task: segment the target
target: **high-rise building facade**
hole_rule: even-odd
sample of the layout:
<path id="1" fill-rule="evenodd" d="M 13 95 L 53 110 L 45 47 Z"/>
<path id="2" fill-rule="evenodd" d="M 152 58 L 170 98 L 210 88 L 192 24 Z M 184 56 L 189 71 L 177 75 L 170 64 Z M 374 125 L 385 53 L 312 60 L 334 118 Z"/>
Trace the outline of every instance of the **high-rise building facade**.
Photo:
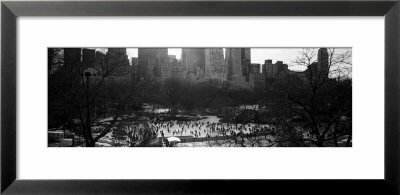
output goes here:
<path id="1" fill-rule="evenodd" d="M 260 64 L 256 63 L 251 63 L 249 67 L 249 74 L 254 73 L 260 73 Z"/>
<path id="2" fill-rule="evenodd" d="M 249 59 L 251 59 L 251 49 L 249 48 L 241 48 L 241 54 L 242 58 Z"/>
<path id="3" fill-rule="evenodd" d="M 204 73 L 205 69 L 205 49 L 203 48 L 183 48 L 182 51 L 182 61 L 185 65 L 187 73 L 201 74 L 197 72 L 200 71 L 203 73 Z"/>
<path id="4" fill-rule="evenodd" d="M 232 80 L 233 77 L 239 77 L 243 76 L 241 61 L 242 63 L 242 49 L 238 48 L 226 48 L 225 51 L 225 58 L 227 63 L 228 75 L 228 79 L 231 80 Z"/>
<path id="5" fill-rule="evenodd" d="M 138 51 L 139 66 L 138 67 L 138 75 L 140 79 L 149 80 L 151 80 L 157 77 L 162 78 L 163 72 L 165 69 L 161 66 L 165 66 L 167 65 L 169 60 L 168 57 L 168 49 L 166 48 L 139 48 Z"/>
<path id="6" fill-rule="evenodd" d="M 88 49 L 84 48 L 83 50 L 82 48 L 82 62 L 85 69 L 88 68 L 95 68 L 95 55 L 96 57 L 95 50 L 93 49 Z"/>
<path id="7" fill-rule="evenodd" d="M 169 62 L 171 63 L 175 61 L 177 61 L 176 55 L 168 55 Z"/>
<path id="8" fill-rule="evenodd" d="M 318 68 L 318 62 L 314 62 L 310 65 L 308 65 L 306 70 L 305 71 L 306 78 L 311 82 L 315 83 L 316 82 L 319 80 L 319 75 L 317 70 Z"/>
<path id="9" fill-rule="evenodd" d="M 274 64 L 273 65 L 273 75 L 277 75 L 282 71 L 283 61 L 278 61 Z"/>
<path id="10" fill-rule="evenodd" d="M 251 63 L 251 49 L 249 48 L 241 48 L 241 54 L 242 60 L 241 64 L 242 68 L 242 75 L 245 76 L 247 81 L 249 80 L 249 67 Z"/>
<path id="11" fill-rule="evenodd" d="M 308 66 L 306 71 L 305 71 L 307 79 L 308 79 L 312 82 L 316 83 L 321 82 L 328 77 L 329 69 L 329 57 L 328 50 L 325 48 L 320 48 L 318 51 L 318 53 L 317 62 L 313 62 L 312 64 Z"/>
<path id="12" fill-rule="evenodd" d="M 118 67 L 116 68 L 123 67 L 129 65 L 129 60 L 126 52 L 126 48 L 109 48 L 107 52 L 107 64 L 108 68 L 113 68 Z"/>
<path id="13" fill-rule="evenodd" d="M 66 68 L 73 68 L 79 66 L 79 64 L 81 61 L 81 48 L 65 48 L 64 51 L 64 64 Z"/>
<path id="14" fill-rule="evenodd" d="M 138 67 L 139 61 L 137 57 L 133 57 L 131 58 L 132 74 L 132 81 L 137 82 L 139 80 L 138 75 Z"/>
<path id="15" fill-rule="evenodd" d="M 259 89 L 264 88 L 265 84 L 265 75 L 259 72 L 251 72 L 249 75 L 249 88 L 252 89 Z"/>
<path id="16" fill-rule="evenodd" d="M 102 52 L 98 51 L 96 51 L 95 56 L 95 69 L 102 71 L 102 70 L 106 69 L 106 62 L 107 64 L 106 54 Z"/>
<path id="17" fill-rule="evenodd" d="M 267 78 L 273 78 L 273 64 L 271 59 L 268 59 L 267 61 L 266 59 L 263 65 L 262 72 L 265 76 Z"/>
<path id="18" fill-rule="evenodd" d="M 108 48 L 107 55 L 107 72 L 110 72 L 109 78 L 110 82 L 112 82 L 126 85 L 132 83 L 131 73 L 132 69 L 130 65 L 128 57 L 126 52 L 126 48 Z"/>
<path id="19" fill-rule="evenodd" d="M 329 68 L 328 65 L 329 56 L 328 52 L 326 48 L 320 48 L 318 51 L 318 62 L 317 71 L 320 72 L 327 73 Z"/>
<path id="20" fill-rule="evenodd" d="M 207 78 L 216 79 L 222 81 L 226 81 L 227 79 L 226 62 L 224 58 L 223 49 L 221 48 L 209 48 L 205 49 L 205 75 Z"/>
<path id="21" fill-rule="evenodd" d="M 273 77 L 275 77 L 279 75 L 284 74 L 288 72 L 288 65 L 283 63 L 283 61 L 278 61 L 274 64 L 273 65 Z"/>
<path id="22" fill-rule="evenodd" d="M 186 69 L 185 65 L 182 61 L 174 60 L 172 61 L 171 62 L 171 78 L 174 79 L 178 80 L 182 80 L 186 78 Z"/>

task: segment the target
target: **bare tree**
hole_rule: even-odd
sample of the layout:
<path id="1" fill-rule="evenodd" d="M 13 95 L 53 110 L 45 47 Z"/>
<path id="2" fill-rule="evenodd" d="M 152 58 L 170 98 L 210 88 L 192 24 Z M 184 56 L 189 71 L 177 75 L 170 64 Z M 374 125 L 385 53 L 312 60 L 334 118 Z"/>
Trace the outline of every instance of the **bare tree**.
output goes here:
<path id="1" fill-rule="evenodd" d="M 87 147 L 94 147 L 96 142 L 114 129 L 120 121 L 122 116 L 126 113 L 126 104 L 131 98 L 138 86 L 134 85 L 127 80 L 122 78 L 128 78 L 129 72 L 126 71 L 127 64 L 121 63 L 122 58 L 106 62 L 108 68 L 101 68 L 91 67 L 90 69 L 88 64 L 84 64 L 80 57 L 75 57 L 72 63 L 67 63 L 64 59 L 64 64 L 59 72 L 49 75 L 49 90 L 53 90 L 48 95 L 53 95 L 57 94 L 75 108 L 78 117 L 80 121 L 81 131 Z M 96 113 L 96 107 L 100 104 L 104 104 L 106 108 L 100 113 Z M 108 116 L 110 120 L 103 122 L 98 121 L 100 116 Z M 93 125 L 102 127 L 95 133 L 93 131 Z M 124 89 L 115 89 L 119 86 Z M 122 85 L 116 84 L 118 82 L 122 82 Z"/>
<path id="2" fill-rule="evenodd" d="M 307 66 L 307 80 L 305 83 L 305 88 L 303 90 L 296 90 L 296 93 L 290 92 L 287 93 L 287 107 L 295 113 L 302 117 L 310 130 L 311 137 L 314 139 L 317 146 L 323 146 L 327 133 L 333 130 L 333 126 L 338 125 L 338 121 L 342 120 L 344 116 L 351 117 L 351 68 L 352 64 L 351 60 L 352 56 L 351 50 L 347 50 L 339 52 L 334 48 L 327 49 L 326 71 L 320 69 L 316 63 L 322 63 L 318 61 L 318 52 L 314 49 L 306 48 L 301 51 L 296 59 L 291 62 L 296 66 Z M 343 93 L 343 87 L 349 93 Z M 347 137 L 351 140 L 351 135 Z"/>

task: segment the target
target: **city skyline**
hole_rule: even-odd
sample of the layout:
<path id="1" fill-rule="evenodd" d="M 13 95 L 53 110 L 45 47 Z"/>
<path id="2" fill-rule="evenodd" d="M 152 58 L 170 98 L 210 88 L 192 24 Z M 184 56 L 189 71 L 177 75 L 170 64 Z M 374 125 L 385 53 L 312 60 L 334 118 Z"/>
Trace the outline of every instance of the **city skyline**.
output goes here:
<path id="1" fill-rule="evenodd" d="M 251 48 L 251 63 L 257 63 L 263 65 L 266 60 L 271 59 L 273 63 L 278 61 L 282 61 L 289 65 L 289 70 L 300 71 L 304 71 L 307 67 L 301 66 L 293 65 L 292 60 L 295 60 L 295 58 L 303 48 Z M 178 60 L 182 59 L 181 58 L 182 52 L 182 48 L 168 48 L 168 55 L 175 55 Z M 127 54 L 131 62 L 132 57 L 138 58 L 138 48 L 127 48 Z M 336 48 L 338 53 L 342 53 L 351 48 L 344 47 L 342 48 Z M 226 48 L 222 47 L 224 51 L 225 56 L 225 49 Z"/>
<path id="2" fill-rule="evenodd" d="M 211 80 L 221 84 L 226 83 L 230 83 L 233 88 L 255 90 L 253 89 L 269 85 L 271 80 L 277 81 L 285 78 L 290 75 L 294 76 L 303 81 L 311 81 L 317 77 L 327 77 L 336 79 L 346 74 L 351 79 L 351 71 L 346 64 L 351 63 L 351 49 L 337 48 L 234 48 L 225 48 L 221 47 L 213 48 L 158 48 L 152 47 L 150 48 L 80 48 L 66 48 L 66 62 L 72 59 L 77 60 L 81 59 L 86 68 L 95 68 L 93 74 L 98 74 L 97 71 L 104 71 L 115 63 L 119 64 L 119 75 L 113 78 L 133 82 L 155 80 L 165 81 L 167 79 L 171 79 L 186 80 L 192 82 L 203 82 Z M 334 59 L 335 63 L 343 64 L 340 70 L 333 66 L 329 68 L 329 63 L 328 58 Z M 306 57 L 306 61 L 299 61 L 299 57 L 302 58 Z M 345 61 L 336 61 L 340 58 Z M 58 67 L 52 67 L 53 71 Z M 82 54 L 82 58 L 78 57 Z M 331 72 L 327 71 L 331 68 Z"/>
<path id="3" fill-rule="evenodd" d="M 343 147 L 351 147 L 352 87 L 351 71 L 353 51 L 333 48 L 315 48 L 287 49 L 255 48 L 183 48 L 179 54 L 179 49 L 159 48 L 138 48 L 136 58 L 133 49 L 121 48 L 52 48 L 48 49 L 49 97 L 48 143 L 50 147 L 105 147 L 301 147 L 307 146 L 316 147 L 330 146 Z M 307 68 L 302 71 L 295 71 L 288 68 L 290 62 Z M 262 59 L 262 63 L 254 63 L 258 56 Z M 280 57 L 273 58 L 272 50 Z"/>

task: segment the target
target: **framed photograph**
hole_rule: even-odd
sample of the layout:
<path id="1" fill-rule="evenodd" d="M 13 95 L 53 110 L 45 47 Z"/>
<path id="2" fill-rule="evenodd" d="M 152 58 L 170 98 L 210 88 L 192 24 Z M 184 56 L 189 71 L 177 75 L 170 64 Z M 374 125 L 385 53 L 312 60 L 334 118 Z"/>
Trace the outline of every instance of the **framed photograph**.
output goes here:
<path id="1" fill-rule="evenodd" d="M 249 194 L 274 191 L 284 194 L 351 194 L 363 192 L 385 194 L 400 194 L 399 161 L 399 79 L 399 40 L 400 6 L 397 0 L 381 1 L 185 1 L 1 1 L 1 193 L 12 194 L 86 194 L 91 193 L 110 194 L 177 193 L 200 194 Z"/>

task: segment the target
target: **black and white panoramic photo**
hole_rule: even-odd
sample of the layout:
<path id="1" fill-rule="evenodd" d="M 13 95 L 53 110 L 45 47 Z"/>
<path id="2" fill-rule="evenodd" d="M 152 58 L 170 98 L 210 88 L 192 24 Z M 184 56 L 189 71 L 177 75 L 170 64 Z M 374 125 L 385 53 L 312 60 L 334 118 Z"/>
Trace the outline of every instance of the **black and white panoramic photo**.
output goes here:
<path id="1" fill-rule="evenodd" d="M 48 48 L 48 147 L 352 147 L 352 48 L 181 48 L 89 48 Z"/>

